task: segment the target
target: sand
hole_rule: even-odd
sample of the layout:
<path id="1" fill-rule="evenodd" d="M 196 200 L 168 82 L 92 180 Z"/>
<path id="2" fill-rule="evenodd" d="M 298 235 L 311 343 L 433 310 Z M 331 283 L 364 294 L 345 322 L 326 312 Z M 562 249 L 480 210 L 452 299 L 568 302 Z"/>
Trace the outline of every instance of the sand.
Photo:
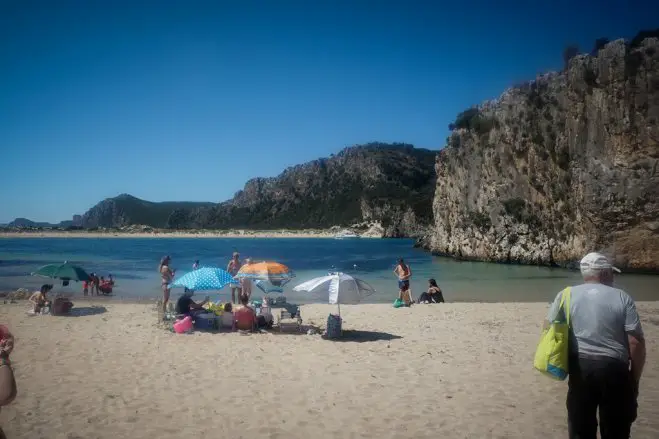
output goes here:
<path id="1" fill-rule="evenodd" d="M 565 382 L 555 382 L 532 370 L 532 359 L 546 304 L 488 304 L 466 303 L 415 306 L 407 310 L 374 304 L 342 307 L 346 336 L 344 341 L 327 341 L 316 335 L 219 333 L 174 334 L 157 327 L 154 305 L 76 301 L 81 317 L 25 316 L 25 303 L 0 306 L 0 322 L 7 323 L 16 336 L 16 348 L 12 356 L 20 393 L 14 403 L 2 409 L 0 421 L 9 438 L 171 438 L 194 437 L 266 438 L 566 438 Z M 638 303 L 648 341 L 648 361 L 641 387 L 639 415 L 632 434 L 637 438 L 659 437 L 659 317 L 659 303 Z M 327 314 L 337 308 L 327 305 L 305 305 L 301 312 L 306 324 L 324 325 Z"/>

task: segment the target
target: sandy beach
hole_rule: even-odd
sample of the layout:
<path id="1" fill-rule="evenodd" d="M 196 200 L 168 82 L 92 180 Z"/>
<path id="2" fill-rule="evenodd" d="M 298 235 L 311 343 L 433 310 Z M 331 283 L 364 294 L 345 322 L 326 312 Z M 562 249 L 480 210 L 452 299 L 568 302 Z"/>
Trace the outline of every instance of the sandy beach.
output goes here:
<path id="1" fill-rule="evenodd" d="M 532 358 L 546 304 L 472 304 L 418 305 L 408 309 L 395 309 L 388 305 L 342 306 L 346 335 L 343 341 L 327 341 L 316 335 L 283 334 L 195 333 L 189 336 L 170 333 L 157 326 L 154 305 L 76 301 L 77 313 L 73 317 L 25 316 L 26 303 L 0 306 L 0 321 L 9 325 L 16 337 L 16 348 L 12 356 L 20 393 L 14 403 L 2 409 L 0 421 L 9 438 L 179 438 L 183 437 L 358 438 L 566 438 L 565 383 L 551 381 L 532 370 Z M 659 437 L 659 335 L 658 302 L 638 304 L 648 341 L 648 360 L 641 390 L 639 416 L 632 435 L 639 438 Z M 324 326 L 327 314 L 336 308 L 328 305 L 309 305 L 301 308 L 305 324 Z"/>

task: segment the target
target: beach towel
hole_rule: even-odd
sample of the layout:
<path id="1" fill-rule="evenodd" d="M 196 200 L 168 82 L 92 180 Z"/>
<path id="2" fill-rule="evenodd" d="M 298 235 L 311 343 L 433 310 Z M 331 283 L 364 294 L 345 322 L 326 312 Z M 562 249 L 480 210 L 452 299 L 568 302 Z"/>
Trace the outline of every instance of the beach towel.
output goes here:
<path id="1" fill-rule="evenodd" d="M 550 323 L 548 329 L 544 330 L 536 350 L 534 361 L 534 368 L 549 377 L 558 380 L 565 380 L 569 373 L 568 364 L 568 347 L 570 316 L 570 289 L 568 286 L 562 293 L 558 315 L 554 321 Z"/>

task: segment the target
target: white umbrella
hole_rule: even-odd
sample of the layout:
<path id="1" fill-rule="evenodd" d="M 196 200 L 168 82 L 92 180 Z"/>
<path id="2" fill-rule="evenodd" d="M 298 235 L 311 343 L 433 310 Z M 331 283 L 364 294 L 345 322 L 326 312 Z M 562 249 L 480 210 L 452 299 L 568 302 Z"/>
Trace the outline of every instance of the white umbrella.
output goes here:
<path id="1" fill-rule="evenodd" d="M 329 303 L 339 305 L 339 315 L 340 313 L 340 304 L 355 304 L 360 303 L 362 299 L 376 292 L 372 286 L 362 280 L 346 274 L 339 272 L 307 281 L 293 288 L 294 291 L 301 292 L 308 292 L 314 294 L 327 295 L 329 299 Z"/>

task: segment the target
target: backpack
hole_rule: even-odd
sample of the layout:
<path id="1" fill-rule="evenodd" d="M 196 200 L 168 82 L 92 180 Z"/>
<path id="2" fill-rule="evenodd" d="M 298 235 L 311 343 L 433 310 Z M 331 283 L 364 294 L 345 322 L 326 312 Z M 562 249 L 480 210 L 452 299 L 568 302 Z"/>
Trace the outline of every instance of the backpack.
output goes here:
<path id="1" fill-rule="evenodd" d="M 562 291 L 560 304 L 557 316 L 543 332 L 537 347 L 534 360 L 534 368 L 549 377 L 558 380 L 565 380 L 569 373 L 568 362 L 568 356 L 569 352 L 568 348 L 570 319 L 570 301 L 571 295 L 570 286 Z"/>

